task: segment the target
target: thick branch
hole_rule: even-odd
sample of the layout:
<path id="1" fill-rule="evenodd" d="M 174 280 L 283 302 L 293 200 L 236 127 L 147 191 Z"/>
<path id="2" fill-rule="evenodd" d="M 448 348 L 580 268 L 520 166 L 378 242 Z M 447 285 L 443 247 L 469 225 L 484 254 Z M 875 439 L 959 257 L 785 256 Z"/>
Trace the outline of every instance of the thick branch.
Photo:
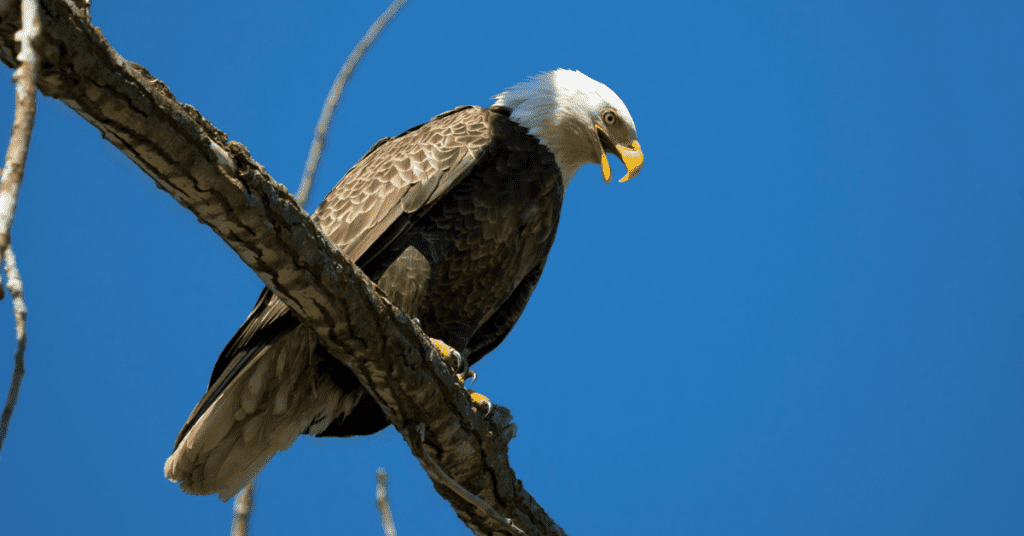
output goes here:
<path id="1" fill-rule="evenodd" d="M 177 102 L 167 87 L 141 67 L 120 57 L 77 8 L 59 0 L 40 1 L 44 33 L 39 40 L 41 60 L 38 88 L 45 95 L 61 100 L 102 132 L 103 136 L 143 169 L 162 188 L 222 237 L 226 242 L 356 376 L 377 401 L 421 461 L 441 495 L 452 504 L 461 519 L 478 534 L 516 533 L 495 511 L 529 534 L 565 534 L 525 491 L 507 462 L 507 434 L 477 412 L 469 397 L 421 331 L 330 243 L 282 186 L 272 180 L 241 144 L 229 143 L 226 135 L 209 124 L 194 108 Z M 13 35 L 20 25 L 18 9 L 11 8 L 0 16 L 0 60 L 13 67 L 17 45 Z M 493 507 L 488 512 L 462 498 L 437 471 L 437 466 L 463 488 Z"/>

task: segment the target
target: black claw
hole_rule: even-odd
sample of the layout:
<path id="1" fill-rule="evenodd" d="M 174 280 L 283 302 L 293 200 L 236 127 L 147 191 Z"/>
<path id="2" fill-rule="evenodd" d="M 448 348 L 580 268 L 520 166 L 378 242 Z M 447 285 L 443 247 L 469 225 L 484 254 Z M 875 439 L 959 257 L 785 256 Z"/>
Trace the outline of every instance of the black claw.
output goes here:
<path id="1" fill-rule="evenodd" d="M 484 403 L 485 402 L 487 406 L 487 408 L 484 414 L 485 417 L 489 416 L 493 410 L 494 409 L 494 405 L 489 399 L 485 399 Z"/>
<path id="2" fill-rule="evenodd" d="M 412 321 L 415 325 L 421 329 L 422 329 L 422 324 L 419 318 L 413 318 Z"/>
<path id="3" fill-rule="evenodd" d="M 470 370 L 463 374 L 463 385 L 468 379 L 470 385 L 474 384 L 478 374 L 474 371 Z"/>
<path id="4" fill-rule="evenodd" d="M 468 362 L 462 357 L 460 352 L 453 350 L 452 354 L 456 359 L 456 370 L 459 375 L 465 375 L 469 370 L 469 366 Z"/>

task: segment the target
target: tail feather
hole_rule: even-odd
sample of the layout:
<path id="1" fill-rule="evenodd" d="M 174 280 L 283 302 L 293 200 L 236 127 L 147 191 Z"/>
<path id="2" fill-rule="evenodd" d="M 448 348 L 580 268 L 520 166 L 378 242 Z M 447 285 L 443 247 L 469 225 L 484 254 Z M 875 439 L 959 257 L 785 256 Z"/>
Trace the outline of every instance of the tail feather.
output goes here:
<path id="1" fill-rule="evenodd" d="M 216 399 L 203 410 L 205 397 L 188 421 L 196 420 L 164 464 L 166 478 L 179 483 L 185 492 L 202 495 L 216 493 L 225 501 L 239 491 L 277 453 L 290 447 L 300 434 L 322 428 L 338 417 L 349 412 L 362 395 L 362 390 L 344 393 L 331 378 L 318 372 L 313 349 L 313 335 L 301 326 L 267 344 L 248 350 L 249 354 L 238 360 L 240 370 L 237 375 L 224 374 L 226 386 L 212 385 L 210 390 L 221 389 Z"/>

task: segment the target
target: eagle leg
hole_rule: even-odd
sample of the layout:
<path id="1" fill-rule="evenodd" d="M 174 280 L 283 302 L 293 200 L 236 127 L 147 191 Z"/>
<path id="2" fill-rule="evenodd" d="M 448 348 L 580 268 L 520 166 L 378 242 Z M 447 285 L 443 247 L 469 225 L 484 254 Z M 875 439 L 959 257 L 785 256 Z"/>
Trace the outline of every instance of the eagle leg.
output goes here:
<path id="1" fill-rule="evenodd" d="M 456 371 L 456 375 L 460 382 L 464 388 L 467 378 L 471 378 L 471 385 L 475 380 L 478 374 L 474 371 L 469 370 L 468 360 L 464 359 L 460 353 L 442 340 L 428 337 L 431 342 L 441 355 L 443 360 Z M 492 412 L 494 405 L 487 397 L 468 388 L 471 398 L 475 404 L 486 406 L 485 416 L 488 416 Z M 417 318 L 411 319 L 416 325 L 422 329 L 422 322 Z"/>
<path id="2" fill-rule="evenodd" d="M 468 361 L 463 358 L 459 352 L 444 342 L 438 339 L 431 338 L 430 340 L 442 355 L 446 363 L 451 364 L 451 359 L 456 359 L 456 375 L 460 382 L 465 387 L 466 379 L 471 378 L 471 383 L 475 382 L 477 375 L 475 371 L 468 370 Z M 485 416 L 489 415 L 493 409 L 493 403 L 485 396 L 472 390 L 467 389 L 474 403 L 480 405 L 486 405 Z"/>

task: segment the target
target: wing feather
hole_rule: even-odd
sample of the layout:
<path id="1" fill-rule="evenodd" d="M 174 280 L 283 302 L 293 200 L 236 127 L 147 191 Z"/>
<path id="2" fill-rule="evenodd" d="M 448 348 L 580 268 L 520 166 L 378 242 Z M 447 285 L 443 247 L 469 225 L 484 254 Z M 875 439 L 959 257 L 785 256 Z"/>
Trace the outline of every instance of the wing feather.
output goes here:
<path id="1" fill-rule="evenodd" d="M 401 216 L 422 213 L 452 189 L 466 175 L 490 141 L 490 133 L 486 118 L 487 110 L 466 106 L 435 117 L 431 122 L 415 127 L 396 137 L 382 141 L 352 168 L 328 195 L 313 215 L 328 237 L 337 244 L 348 258 L 360 264 L 364 256 L 372 257 L 390 243 L 375 243 Z"/>

